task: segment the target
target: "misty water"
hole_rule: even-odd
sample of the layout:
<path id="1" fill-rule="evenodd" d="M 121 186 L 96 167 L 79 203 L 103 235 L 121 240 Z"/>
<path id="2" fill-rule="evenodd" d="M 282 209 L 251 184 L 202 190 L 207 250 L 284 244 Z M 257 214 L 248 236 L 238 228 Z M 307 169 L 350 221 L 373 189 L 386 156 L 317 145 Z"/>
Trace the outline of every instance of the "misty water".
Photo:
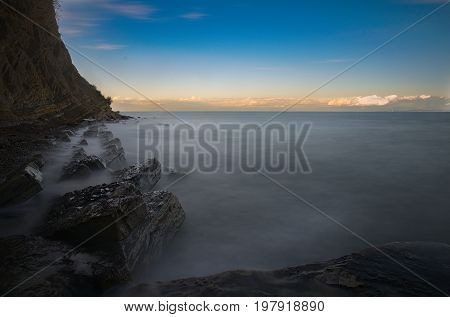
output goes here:
<path id="1" fill-rule="evenodd" d="M 437 241 L 450 243 L 450 114 L 446 113 L 286 113 L 274 120 L 283 124 L 312 122 L 312 129 L 303 147 L 312 169 L 312 174 L 285 173 L 269 175 L 275 180 L 371 243 L 380 244 L 395 241 Z M 243 173 L 238 170 L 230 174 L 220 171 L 207 174 L 196 171 L 171 184 L 184 174 L 164 174 L 157 188 L 162 189 L 170 185 L 169 190 L 177 195 L 186 213 L 186 220 L 178 234 L 159 259 L 139 269 L 135 281 L 140 282 L 206 275 L 233 269 L 273 269 L 331 259 L 365 248 L 367 244 L 263 176 Z M 0 211 L 0 223 L 1 235 L 28 232 L 41 221 L 50 199 L 71 190 L 108 181 L 108 173 L 95 175 L 84 181 L 58 182 L 63 164 L 70 156 L 72 146 L 80 141 L 81 130 L 70 144 L 63 144 L 46 154 L 47 164 L 44 170 L 44 191 L 22 205 Z M 130 113 L 135 119 L 106 125 L 121 140 L 129 163 L 133 164 L 145 157 L 139 139 L 142 135 L 139 126 L 164 125 L 171 130 L 179 120 L 166 113 Z M 176 115 L 194 126 L 204 123 L 264 123 L 273 113 L 219 112 L 200 113 L 176 113 Z M 90 139 L 87 154 L 98 154 L 100 146 Z M 237 159 L 239 153 L 231 153 L 230 160 Z"/>
<path id="2" fill-rule="evenodd" d="M 433 241 L 450 242 L 450 134 L 450 113 L 286 113 L 274 120 L 282 124 L 312 122 L 313 126 L 303 148 L 312 167 L 311 174 L 275 174 L 270 176 L 373 244 L 380 244 L 395 241 Z M 151 281 L 203 275 L 234 269 L 272 269 L 330 259 L 365 248 L 367 244 L 309 207 L 263 176 L 256 174 L 248 175 L 237 171 L 229 175 L 220 171 L 214 174 L 192 173 L 170 187 L 170 191 L 176 193 L 186 212 L 186 221 L 173 242 L 158 261 L 142 269 L 138 275 L 138 280 Z M 122 140 L 128 159 L 132 162 L 144 158 L 142 146 L 138 154 L 138 128 L 147 124 L 170 124 L 171 128 L 180 121 L 168 114 L 133 113 L 141 119 L 108 126 Z M 178 117 L 195 126 L 204 123 L 264 123 L 273 113 L 218 113 L 205 113 L 176 113 Z M 179 176 L 165 175 L 159 184 L 160 189 L 171 184 Z M 238 159 L 236 153 L 231 159 Z"/>
<path id="3" fill-rule="evenodd" d="M 105 170 L 96 172 L 86 178 L 78 179 L 61 180 L 63 166 L 71 160 L 74 149 L 80 147 L 79 143 L 83 139 L 82 134 L 87 129 L 83 128 L 84 129 L 74 130 L 75 135 L 70 137 L 72 142 L 59 142 L 52 148 L 42 153 L 45 161 L 45 165 L 42 169 L 43 180 L 42 184 L 43 190 L 24 203 L 8 207 L 0 208 L 0 236 L 6 236 L 16 234 L 29 234 L 34 232 L 45 220 L 46 211 L 50 208 L 53 201 L 58 197 L 75 190 L 79 190 L 89 186 L 111 182 L 111 174 Z M 82 146 L 88 155 L 100 155 L 102 149 L 98 138 L 88 138 L 88 146 Z"/>

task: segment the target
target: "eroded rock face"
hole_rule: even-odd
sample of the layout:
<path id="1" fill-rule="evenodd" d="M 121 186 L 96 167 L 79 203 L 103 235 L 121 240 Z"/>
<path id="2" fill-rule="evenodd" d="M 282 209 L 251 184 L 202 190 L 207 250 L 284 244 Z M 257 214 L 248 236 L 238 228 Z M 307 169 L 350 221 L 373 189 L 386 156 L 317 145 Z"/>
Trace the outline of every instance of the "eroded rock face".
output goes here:
<path id="1" fill-rule="evenodd" d="M 206 277 L 184 279 L 152 284 L 140 285 L 126 291 L 125 295 L 152 296 L 443 296 L 450 293 L 450 245 L 441 243 L 419 242 L 389 243 L 378 248 L 370 248 L 360 252 L 329 261 L 320 263 L 288 268 L 275 271 L 232 271 Z"/>
<path id="2" fill-rule="evenodd" d="M 99 129 L 101 125 L 97 124 L 91 124 L 93 125 L 89 125 L 87 129 L 83 134 L 83 136 L 87 138 L 98 137 L 99 131 Z"/>
<path id="3" fill-rule="evenodd" d="M 30 121 L 35 119 L 74 124 L 85 118 L 91 117 L 100 119 L 119 118 L 118 114 L 113 112 L 110 107 L 110 100 L 103 97 L 99 91 L 82 77 L 72 63 L 70 55 L 60 37 L 58 28 L 53 0 L 23 0 L 19 1 L 11 0 L 5 2 L 55 35 L 52 36 L 10 9 L 4 3 L 0 12 L 0 50 L 2 54 L 0 61 L 0 121 Z"/>
<path id="4" fill-rule="evenodd" d="M 127 163 L 124 150 L 119 139 L 113 139 L 112 133 L 108 134 L 102 138 L 102 142 L 104 146 L 105 150 L 101 155 L 101 157 L 105 162 L 107 167 L 113 171 L 117 171 L 126 168 L 128 164 Z M 106 131 L 109 132 L 111 131 Z"/>
<path id="5" fill-rule="evenodd" d="M 73 156 L 70 162 L 63 167 L 63 173 L 61 179 L 62 180 L 85 177 L 89 176 L 93 172 L 105 169 L 105 165 L 103 163 L 100 158 L 94 155 L 87 155 L 83 148 L 75 148 Z"/>
<path id="6" fill-rule="evenodd" d="M 184 219 L 184 212 L 179 202 L 173 194 L 165 192 L 148 193 L 144 195 L 134 184 L 126 182 L 117 182 L 92 187 L 66 194 L 54 204 L 49 213 L 46 225 L 39 230 L 39 234 L 49 239 L 63 241 L 71 245 L 77 245 L 84 241 L 83 247 L 92 254 L 100 257 L 108 262 L 114 263 L 114 267 L 129 275 L 139 262 L 149 260 L 160 252 L 161 248 L 171 239 L 181 225 Z"/>
<path id="7" fill-rule="evenodd" d="M 122 170 L 114 173 L 114 179 L 118 181 L 124 181 L 131 182 L 137 186 L 144 191 L 148 191 L 152 189 L 161 178 L 161 165 L 158 160 L 153 158 L 142 164 L 129 167 Z"/>
<path id="8" fill-rule="evenodd" d="M 1 180 L 0 178 L 0 206 L 8 205 L 23 202 L 27 200 L 42 190 L 42 182 L 43 178 L 39 166 L 44 161 L 38 160 L 34 160 L 29 163 L 23 168 L 12 172 Z"/>
<path id="9" fill-rule="evenodd" d="M 174 194 L 166 191 L 154 191 L 143 194 L 144 200 L 146 204 L 147 210 L 150 214 L 149 218 L 150 222 L 147 228 L 150 232 L 150 239 L 148 248 L 150 256 L 145 259 L 147 261 L 159 255 L 177 233 L 183 223 L 185 218 L 185 214 L 179 201 Z"/>
<path id="10" fill-rule="evenodd" d="M 88 143 L 86 139 L 82 139 L 79 143 L 79 145 L 86 146 L 88 145 Z"/>

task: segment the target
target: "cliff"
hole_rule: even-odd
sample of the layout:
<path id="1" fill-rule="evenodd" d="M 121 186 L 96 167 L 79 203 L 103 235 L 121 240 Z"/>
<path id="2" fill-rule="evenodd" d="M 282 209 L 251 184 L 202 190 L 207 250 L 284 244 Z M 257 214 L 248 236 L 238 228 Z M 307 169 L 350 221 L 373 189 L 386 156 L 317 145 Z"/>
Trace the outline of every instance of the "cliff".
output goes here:
<path id="1" fill-rule="evenodd" d="M 109 99 L 104 97 L 94 86 L 90 84 L 80 75 L 75 67 L 58 31 L 54 0 L 7 0 L 0 4 L 0 154 L 2 158 L 0 162 L 0 189 L 6 180 L 13 178 L 22 172 L 30 162 L 32 154 L 41 151 L 43 147 L 52 144 L 51 140 L 58 137 L 58 133 L 67 126 L 74 126 L 86 118 L 105 120 L 122 118 L 119 114 L 112 111 Z"/>
<path id="2" fill-rule="evenodd" d="M 53 126 L 63 124 L 75 124 L 88 117 L 101 118 L 108 118 L 118 116 L 110 109 L 110 102 L 92 85 L 83 78 L 72 63 L 71 58 L 59 34 L 54 4 L 54 0 L 6 0 L 7 3 L 42 27 L 37 26 L 4 4 L 0 4 L 0 122 L 3 126 L 25 122 L 37 121 L 41 124 L 49 123 Z"/>

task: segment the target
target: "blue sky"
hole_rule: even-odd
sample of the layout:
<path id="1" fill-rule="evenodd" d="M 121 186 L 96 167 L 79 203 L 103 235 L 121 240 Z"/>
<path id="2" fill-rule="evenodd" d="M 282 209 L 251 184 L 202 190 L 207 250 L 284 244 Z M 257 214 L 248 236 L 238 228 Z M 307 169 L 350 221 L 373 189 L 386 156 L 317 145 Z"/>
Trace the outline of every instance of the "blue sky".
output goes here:
<path id="1" fill-rule="evenodd" d="M 135 87 L 147 97 L 158 100 L 199 101 L 228 98 L 239 100 L 266 100 L 300 98 L 352 63 L 444 2 L 433 0 L 317 1 L 258 1 L 180 0 L 170 1 L 62 0 L 59 11 L 61 31 L 64 41 Z M 354 97 L 376 96 L 382 98 L 392 95 L 401 96 L 415 96 L 426 95 L 450 97 L 450 5 L 448 5 L 309 98 L 311 103 L 327 103 L 331 100 L 356 103 Z M 71 52 L 74 62 L 82 74 L 104 92 L 118 100 L 140 100 L 141 96 L 76 54 Z"/>

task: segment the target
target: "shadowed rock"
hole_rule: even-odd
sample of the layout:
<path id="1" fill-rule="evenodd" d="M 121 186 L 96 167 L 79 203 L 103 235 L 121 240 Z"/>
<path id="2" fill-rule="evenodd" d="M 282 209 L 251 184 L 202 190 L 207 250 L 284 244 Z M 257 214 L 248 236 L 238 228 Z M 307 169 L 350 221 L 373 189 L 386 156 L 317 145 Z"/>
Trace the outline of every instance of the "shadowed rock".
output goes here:
<path id="1" fill-rule="evenodd" d="M 2 282 L 0 286 L 0 295 L 15 296 L 91 296 L 98 295 L 113 283 L 126 280 L 120 271 L 114 267 L 114 264 L 79 250 L 73 251 L 71 246 L 60 242 L 47 240 L 41 237 L 33 236 L 13 236 L 0 239 L 0 274 Z"/>
<path id="2" fill-rule="evenodd" d="M 231 271 L 206 277 L 190 278 L 152 284 L 140 285 L 125 291 L 126 295 L 151 296 L 443 296 L 450 293 L 450 245 L 441 243 L 419 242 L 405 242 L 403 243 L 391 243 L 380 247 L 381 252 L 374 248 L 370 248 L 360 252 L 325 262 L 288 268 L 274 271 Z"/>
<path id="3" fill-rule="evenodd" d="M 100 129 L 99 132 L 98 137 L 99 135 L 100 140 L 103 145 L 107 145 L 108 142 L 114 139 L 114 136 L 112 132 L 104 129 Z M 120 144 L 120 139 L 119 142 Z M 121 143 L 120 146 L 121 148 Z"/>
<path id="4" fill-rule="evenodd" d="M 105 169 L 105 165 L 103 163 L 100 158 L 94 155 L 87 155 L 83 148 L 75 148 L 73 156 L 70 162 L 63 167 L 63 172 L 61 180 L 65 180 L 75 178 L 85 177 L 89 176 L 92 172 L 101 170 Z"/>
<path id="5" fill-rule="evenodd" d="M 14 122 L 37 120 L 50 124 L 75 124 L 81 122 L 85 118 L 90 117 L 99 119 L 120 118 L 118 114 L 113 112 L 110 107 L 111 100 L 104 98 L 100 92 L 83 78 L 72 63 L 71 58 L 59 34 L 54 4 L 54 0 L 23 0 L 19 1 L 11 0 L 5 0 L 8 4 L 41 26 L 42 29 L 29 22 L 24 21 L 23 17 L 8 8 L 3 4 L 0 13 L 0 45 L 2 53 L 0 61 L 0 122 L 6 121 Z M 49 36 L 48 31 L 56 36 Z"/>
<path id="6" fill-rule="evenodd" d="M 127 163 L 124 150 L 119 139 L 113 138 L 112 134 L 107 134 L 101 137 L 101 141 L 104 146 L 105 150 L 101 155 L 101 157 L 105 162 L 107 167 L 113 171 L 117 171 L 126 168 L 128 164 Z"/>
<path id="7" fill-rule="evenodd" d="M 83 134 L 83 135 L 85 138 L 89 138 L 98 137 L 99 135 L 100 128 L 104 126 L 103 124 L 94 123 L 90 125 L 89 125 L 87 129 Z"/>
<path id="8" fill-rule="evenodd" d="M 114 172 L 114 179 L 117 181 L 124 181 L 131 182 L 137 186 L 144 191 L 148 191 L 152 189 L 161 178 L 161 166 L 158 160 L 153 158 L 149 160 L 143 164 L 138 165 L 129 167 L 120 171 Z"/>
<path id="9" fill-rule="evenodd" d="M 0 180 L 0 206 L 18 203 L 28 200 L 31 197 L 42 190 L 42 182 L 43 178 L 38 165 L 44 162 L 40 160 L 34 160 L 29 163 L 23 168 L 12 172 L 4 178 Z"/>
<path id="10" fill-rule="evenodd" d="M 176 197 L 172 194 L 167 192 L 156 192 L 143 195 L 139 189 L 131 183 L 123 182 L 118 182 L 91 187 L 66 194 L 57 201 L 50 210 L 46 223 L 39 231 L 40 235 L 53 240 L 59 240 L 74 246 L 85 241 L 84 248 L 91 254 L 99 257 L 113 264 L 116 269 L 128 276 L 139 262 L 151 260 L 154 256 L 160 253 L 162 247 L 170 241 L 181 225 L 184 219 L 184 212 Z"/>

